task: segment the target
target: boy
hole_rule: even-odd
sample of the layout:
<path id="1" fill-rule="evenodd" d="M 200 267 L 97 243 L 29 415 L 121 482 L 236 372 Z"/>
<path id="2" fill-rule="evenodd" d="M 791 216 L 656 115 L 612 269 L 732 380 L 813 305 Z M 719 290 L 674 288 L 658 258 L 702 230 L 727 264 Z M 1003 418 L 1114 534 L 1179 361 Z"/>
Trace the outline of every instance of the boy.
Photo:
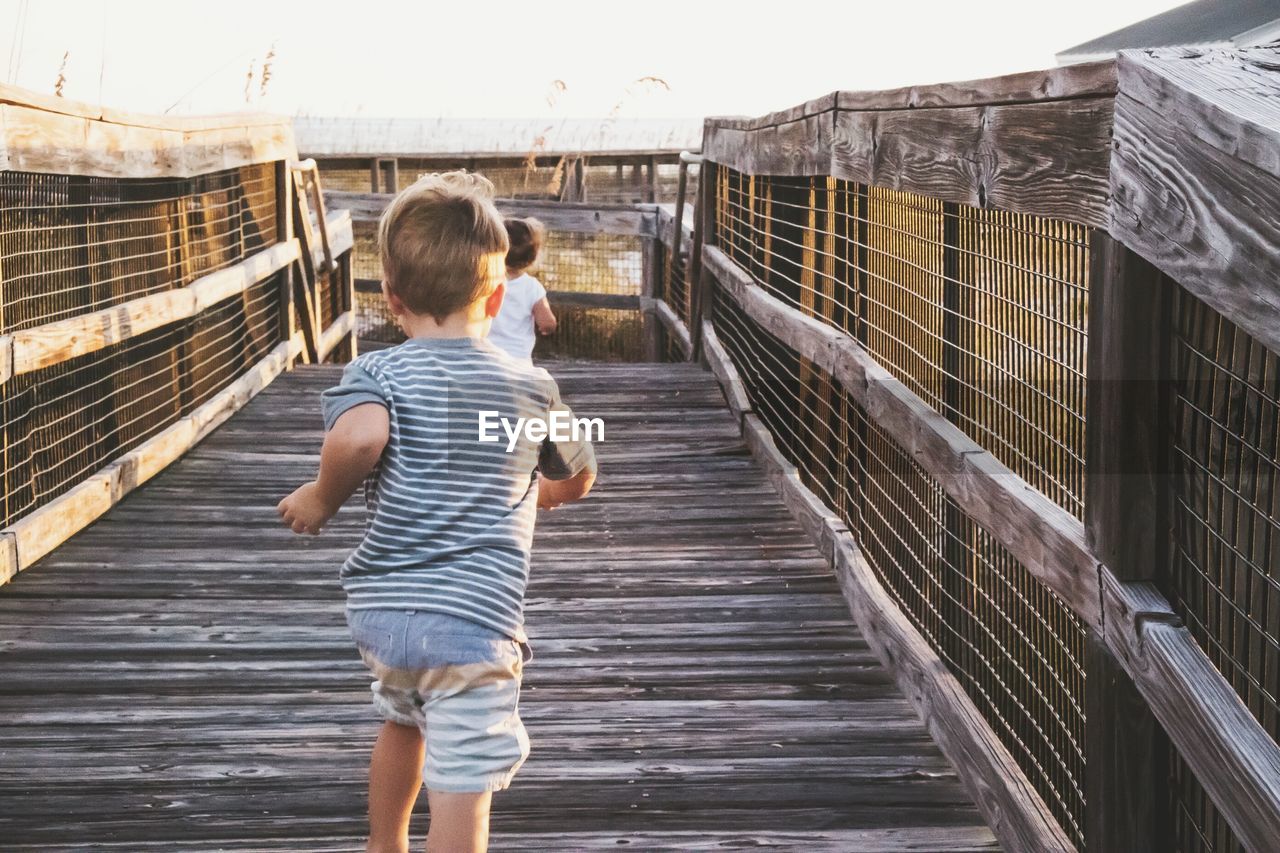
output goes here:
<path id="1" fill-rule="evenodd" d="M 396 197 L 380 219 L 379 236 L 385 299 L 410 338 L 404 345 L 363 355 L 347 367 L 340 385 L 323 394 L 326 433 L 318 477 L 283 500 L 278 508 L 284 523 L 298 533 L 317 533 L 363 481 L 369 517 L 365 537 L 341 569 L 349 624 L 362 657 L 374 674 L 374 704 L 386 719 L 372 753 L 369 793 L 370 851 L 407 851 L 410 813 L 425 780 L 431 814 L 427 851 L 486 851 L 491 793 L 505 788 L 528 754 L 528 739 L 516 710 L 522 669 L 529 656 L 522 612 L 536 507 L 548 509 L 585 496 L 595 479 L 594 454 L 587 440 L 534 441 L 526 429 L 517 442 L 481 440 L 480 419 L 550 418 L 552 410 L 565 410 L 550 374 L 504 355 L 484 339 L 503 301 L 507 234 L 491 199 L 492 185 L 481 177 L 457 172 L 425 177 Z"/>

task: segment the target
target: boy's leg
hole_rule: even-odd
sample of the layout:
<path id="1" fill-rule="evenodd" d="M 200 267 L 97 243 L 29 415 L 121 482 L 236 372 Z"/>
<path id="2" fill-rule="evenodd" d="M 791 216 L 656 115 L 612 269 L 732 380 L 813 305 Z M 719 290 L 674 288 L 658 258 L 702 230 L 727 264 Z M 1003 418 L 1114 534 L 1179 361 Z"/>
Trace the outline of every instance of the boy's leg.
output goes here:
<path id="1" fill-rule="evenodd" d="M 488 792 L 480 793 L 455 793 L 429 790 L 428 797 L 431 818 L 426 847 L 427 853 L 486 853 L 488 846 L 490 808 L 492 795 Z"/>
<path id="2" fill-rule="evenodd" d="M 374 747 L 370 765 L 369 788 L 369 811 L 370 835 L 367 848 L 370 853 L 407 853 L 409 846 L 409 826 L 411 814 L 422 784 L 423 738 L 418 728 L 387 721 L 383 724 Z"/>

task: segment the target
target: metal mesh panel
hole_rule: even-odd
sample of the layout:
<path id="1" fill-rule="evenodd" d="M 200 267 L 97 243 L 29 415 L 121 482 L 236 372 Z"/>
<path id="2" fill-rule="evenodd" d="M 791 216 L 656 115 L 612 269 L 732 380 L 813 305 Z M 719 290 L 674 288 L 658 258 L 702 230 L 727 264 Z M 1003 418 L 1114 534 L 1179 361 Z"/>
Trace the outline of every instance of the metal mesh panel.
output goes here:
<path id="1" fill-rule="evenodd" d="M 1172 352 L 1174 374 L 1172 456 L 1173 483 L 1172 522 L 1172 570 L 1166 586 L 1177 611 L 1210 659 L 1273 738 L 1280 739 L 1280 413 L 1280 358 L 1187 292 L 1175 286 Z M 1175 784 L 1177 832 L 1185 850 L 1238 850 L 1240 845 L 1190 772 L 1178 762 Z"/>
<path id="2" fill-rule="evenodd" d="M 775 297 L 854 336 L 890 372 L 999 459 L 1077 517 L 1083 516 L 1084 383 L 1087 312 L 1088 229 L 1067 222 L 955 205 L 918 195 L 827 178 L 783 178 L 741 175 L 720 165 L 717 169 L 716 244 Z"/>
<path id="3" fill-rule="evenodd" d="M 642 291 L 646 245 L 643 237 L 631 235 L 585 234 L 550 231 L 538 261 L 530 271 L 550 291 L 637 295 Z M 640 311 L 556 306 L 558 329 L 553 335 L 539 338 L 534 358 L 585 358 L 620 361 L 639 361 L 643 359 L 642 316 Z M 394 344 L 405 339 L 378 293 L 357 293 L 357 337 Z M 376 244 L 376 226 L 362 222 L 355 227 L 354 276 L 372 281 L 382 278 Z"/>
<path id="4" fill-rule="evenodd" d="M 893 438 L 873 424 L 833 380 L 782 344 L 730 304 L 719 303 L 713 314 L 717 331 L 743 379 L 754 408 L 808 485 L 845 519 L 877 576 L 947 665 L 1068 833 L 1083 847 L 1084 626 L 1071 610 L 966 515 Z"/>
<path id="5" fill-rule="evenodd" d="M 125 342 L 31 373 L 19 375 L 0 386 L 0 418 L 3 428 L 3 505 L 0 526 L 7 525 L 63 493 L 120 454 L 136 447 L 203 403 L 266 355 L 279 342 L 281 281 L 278 273 L 253 287 L 244 294 L 227 299 L 197 317 L 129 339 Z"/>
<path id="6" fill-rule="evenodd" d="M 0 293 L 0 333 L 28 328 L 121 303 L 137 297 L 186 285 L 200 276 L 235 263 L 277 240 L 274 164 L 264 164 L 187 179 L 125 180 L 7 172 L 0 174 L 0 264 L 4 285 Z"/>

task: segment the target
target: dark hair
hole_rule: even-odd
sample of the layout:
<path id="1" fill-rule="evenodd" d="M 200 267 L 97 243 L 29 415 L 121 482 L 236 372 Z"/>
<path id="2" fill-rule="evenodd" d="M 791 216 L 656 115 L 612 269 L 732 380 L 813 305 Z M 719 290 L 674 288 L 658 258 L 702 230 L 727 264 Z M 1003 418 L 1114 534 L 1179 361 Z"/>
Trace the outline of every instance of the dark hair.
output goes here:
<path id="1" fill-rule="evenodd" d="M 504 222 L 509 241 L 509 247 L 506 257 L 506 265 L 509 270 L 522 270 L 530 266 L 535 262 L 544 242 L 545 229 L 542 223 L 534 218 L 507 218 Z"/>

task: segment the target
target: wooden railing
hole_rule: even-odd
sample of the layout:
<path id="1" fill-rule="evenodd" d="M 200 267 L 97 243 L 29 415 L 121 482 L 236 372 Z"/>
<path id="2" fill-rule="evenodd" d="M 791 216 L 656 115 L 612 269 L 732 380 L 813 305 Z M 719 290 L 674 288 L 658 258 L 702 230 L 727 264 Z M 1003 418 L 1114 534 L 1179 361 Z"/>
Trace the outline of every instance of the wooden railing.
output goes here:
<path id="1" fill-rule="evenodd" d="M 235 116 L 180 120 L 130 115 L 3 87 L 0 91 L 0 451 L 0 584 L 28 567 L 186 451 L 299 358 L 313 361 L 354 354 L 350 217 L 312 208 L 320 198 L 314 164 L 297 164 L 289 123 L 273 117 Z"/>
<path id="2" fill-rule="evenodd" d="M 548 297 L 561 322 L 556 335 L 540 344 L 559 356 L 645 361 L 659 361 L 671 346 L 678 347 L 682 359 L 689 351 L 687 327 L 661 297 L 671 272 L 670 249 L 674 237 L 672 205 L 575 203 L 522 199 L 497 199 L 497 207 L 506 216 L 535 217 L 545 224 L 550 238 L 536 272 L 548 288 Z M 371 336 L 390 341 L 399 340 L 399 332 L 390 326 L 380 295 L 380 268 L 373 242 L 374 226 L 393 195 L 389 193 L 360 193 L 331 190 L 324 192 L 328 208 L 348 214 L 355 228 L 357 249 L 355 287 L 363 299 L 357 325 Z M 613 345 L 601 338 L 632 327 L 638 332 Z M 687 250 L 690 230 L 687 224 L 683 231 Z"/>
<path id="3" fill-rule="evenodd" d="M 880 93 L 838 93 L 759 119 L 708 119 L 696 237 L 705 241 L 688 314 L 692 336 L 741 419 L 745 437 L 836 569 L 858 623 L 920 713 L 1004 845 L 1011 850 L 1273 849 L 1280 836 L 1280 631 L 1274 617 L 1280 604 L 1280 284 L 1280 50 L 1237 53 L 1182 51 L 1122 54 L 1118 62 Z"/>
<path id="4" fill-rule="evenodd" d="M 485 175 L 494 183 L 499 197 L 597 204 L 672 203 L 676 197 L 679 150 L 572 152 L 532 151 L 526 154 L 494 153 L 414 154 L 312 154 L 331 189 L 353 192 L 393 193 L 411 184 L 420 174 L 461 169 Z"/>

